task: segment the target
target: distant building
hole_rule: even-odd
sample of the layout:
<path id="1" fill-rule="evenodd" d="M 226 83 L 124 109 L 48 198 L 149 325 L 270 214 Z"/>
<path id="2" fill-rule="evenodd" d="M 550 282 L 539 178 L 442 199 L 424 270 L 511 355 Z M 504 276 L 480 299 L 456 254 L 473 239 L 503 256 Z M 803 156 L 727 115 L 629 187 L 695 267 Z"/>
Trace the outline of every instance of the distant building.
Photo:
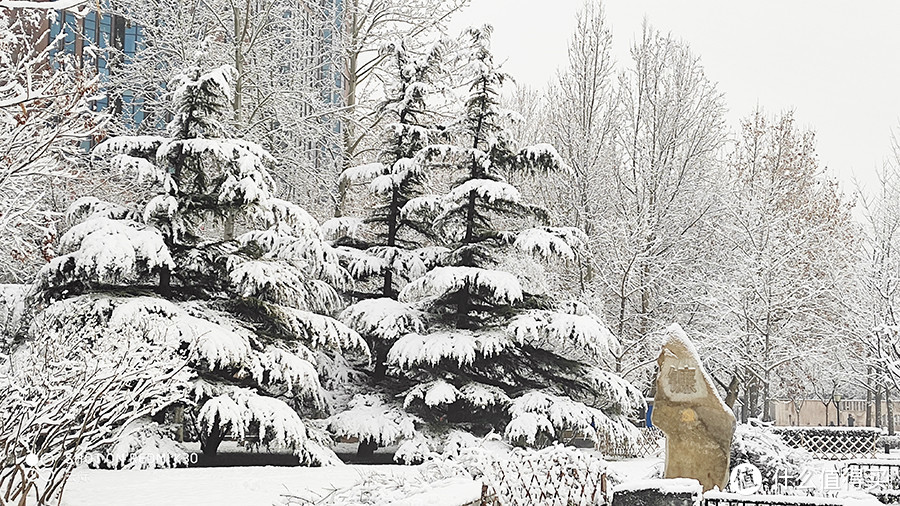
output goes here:
<path id="1" fill-rule="evenodd" d="M 140 27 L 130 22 L 127 18 L 110 12 L 108 0 L 96 3 L 90 2 L 84 5 L 92 8 L 85 16 L 78 16 L 73 12 L 66 10 L 56 11 L 55 16 L 48 20 L 49 41 L 41 41 L 48 44 L 62 34 L 63 38 L 52 49 L 51 54 L 59 52 L 73 55 L 80 64 L 92 66 L 100 77 L 100 86 L 109 79 L 110 75 L 115 73 L 117 67 L 123 65 L 140 50 L 143 38 Z M 141 99 L 129 90 L 125 90 L 117 96 L 107 96 L 95 101 L 96 110 L 101 111 L 110 109 L 114 116 L 121 119 L 125 128 L 134 128 L 144 120 L 144 114 Z M 127 58 L 123 61 L 109 61 L 104 50 L 108 47 L 115 48 L 123 53 Z M 92 46 L 99 51 L 89 51 Z"/>
<path id="2" fill-rule="evenodd" d="M 795 402 L 786 400 L 771 400 L 774 422 L 776 426 L 826 426 L 830 425 L 841 426 L 866 426 L 866 401 L 853 399 L 840 401 L 840 410 L 833 401 L 829 403 L 826 411 L 826 405 L 818 399 L 806 399 Z M 874 426 L 887 427 L 887 403 L 882 400 L 881 415 L 882 419 L 880 424 L 874 424 L 875 408 L 873 402 L 871 414 Z M 896 427 L 900 427 L 900 401 L 892 401 L 894 423 Z M 840 417 L 838 421 L 838 412 Z"/>
<path id="3" fill-rule="evenodd" d="M 91 9 L 85 16 L 79 16 L 69 10 L 56 11 L 55 19 L 51 17 L 44 28 L 49 30 L 49 40 L 54 40 L 62 33 L 64 37 L 53 50 L 73 55 L 82 65 L 91 65 L 100 76 L 100 86 L 123 65 L 127 65 L 132 57 L 141 50 L 144 40 L 142 29 L 124 16 L 114 13 L 109 0 L 101 0 L 84 4 L 77 9 Z M 310 30 L 315 30 L 322 44 L 312 50 L 319 56 L 318 75 L 309 77 L 311 82 L 323 83 L 321 94 L 322 99 L 326 104 L 342 105 L 347 98 L 342 73 L 342 60 L 336 57 L 335 34 L 341 30 L 343 19 L 343 0 L 296 0 L 306 5 L 314 2 L 333 22 L 323 28 L 314 22 L 306 24 Z M 108 96 L 97 101 L 95 106 L 98 111 L 110 109 L 114 117 L 120 118 L 125 128 L 136 128 L 145 118 L 140 95 L 124 89 L 116 96 Z M 125 56 L 119 61 L 108 61 L 105 50 L 109 47 L 119 51 Z M 336 133 L 341 133 L 340 121 L 326 118 L 322 120 L 333 123 L 332 127 Z M 100 51 L 89 51 L 92 46 Z M 47 45 L 47 38 L 40 42 Z M 165 83 L 160 83 L 161 90 Z M 285 68 L 286 72 L 294 70 Z"/>

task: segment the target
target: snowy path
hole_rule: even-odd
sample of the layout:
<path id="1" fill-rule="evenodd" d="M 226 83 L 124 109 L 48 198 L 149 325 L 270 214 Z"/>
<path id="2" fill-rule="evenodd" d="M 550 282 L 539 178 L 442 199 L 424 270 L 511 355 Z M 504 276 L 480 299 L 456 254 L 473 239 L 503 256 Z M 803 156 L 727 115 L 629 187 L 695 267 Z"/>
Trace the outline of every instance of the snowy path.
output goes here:
<path id="1" fill-rule="evenodd" d="M 75 471 L 67 485 L 62 504 L 66 506 L 156 506 L 164 504 L 168 506 L 191 506 L 270 505 L 279 503 L 284 493 L 310 499 L 321 498 L 332 490 L 353 485 L 372 473 L 398 475 L 408 475 L 418 471 L 417 467 L 385 465 L 375 466 L 350 466 L 315 468 L 293 467 L 264 467 L 194 468 L 169 470 L 115 471 L 80 469 Z M 453 488 L 456 493 L 480 491 L 480 484 L 471 481 L 471 491 Z M 459 484 L 464 489 L 466 484 Z"/>

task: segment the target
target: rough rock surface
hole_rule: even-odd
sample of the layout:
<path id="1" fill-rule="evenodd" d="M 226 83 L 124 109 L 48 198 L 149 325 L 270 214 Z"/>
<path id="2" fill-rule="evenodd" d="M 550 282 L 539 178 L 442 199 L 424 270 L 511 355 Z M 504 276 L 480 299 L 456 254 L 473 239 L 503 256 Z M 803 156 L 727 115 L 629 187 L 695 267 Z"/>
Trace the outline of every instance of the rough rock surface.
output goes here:
<path id="1" fill-rule="evenodd" d="M 724 491 L 728 478 L 730 449 L 736 421 L 732 412 L 721 399 L 704 369 L 695 348 L 679 325 L 674 324 L 667 329 L 668 337 L 658 358 L 658 374 L 656 382 L 656 393 L 652 414 L 652 422 L 666 434 L 666 478 L 692 478 L 698 480 L 706 492 L 717 486 Z"/>

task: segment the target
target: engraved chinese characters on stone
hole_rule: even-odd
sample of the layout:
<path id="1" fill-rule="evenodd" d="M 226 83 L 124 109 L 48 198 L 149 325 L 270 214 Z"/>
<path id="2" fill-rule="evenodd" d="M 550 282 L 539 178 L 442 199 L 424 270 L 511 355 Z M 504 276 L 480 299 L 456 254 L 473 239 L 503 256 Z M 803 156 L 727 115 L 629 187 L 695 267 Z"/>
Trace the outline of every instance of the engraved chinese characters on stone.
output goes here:
<path id="1" fill-rule="evenodd" d="M 668 375 L 669 387 L 673 393 L 688 394 L 697 393 L 696 381 L 695 377 L 696 369 L 691 367 L 680 367 L 671 366 Z"/>
<path id="2" fill-rule="evenodd" d="M 700 357 L 681 327 L 674 323 L 666 331 L 666 338 L 657 361 L 659 371 L 656 381 L 656 392 L 652 414 L 652 422 L 666 434 L 666 478 L 692 478 L 698 480 L 706 491 L 716 488 L 724 489 L 728 479 L 731 442 L 735 426 L 735 418 L 730 408 L 723 402 L 709 377 L 704 371 Z"/>

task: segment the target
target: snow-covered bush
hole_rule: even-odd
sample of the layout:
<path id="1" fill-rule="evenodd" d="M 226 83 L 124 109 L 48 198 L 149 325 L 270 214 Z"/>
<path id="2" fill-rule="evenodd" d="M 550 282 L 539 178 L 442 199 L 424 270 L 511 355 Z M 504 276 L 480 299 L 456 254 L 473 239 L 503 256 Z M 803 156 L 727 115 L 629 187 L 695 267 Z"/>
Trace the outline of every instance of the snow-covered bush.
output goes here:
<path id="1" fill-rule="evenodd" d="M 418 465 L 430 459 L 435 458 L 437 454 L 433 450 L 427 439 L 419 433 L 411 439 L 407 440 L 400 444 L 393 457 L 394 462 L 405 465 Z"/>
<path id="2" fill-rule="evenodd" d="M 176 443 L 171 434 L 171 430 L 161 426 L 157 423 L 145 418 L 136 420 L 123 427 L 120 435 L 114 443 L 105 452 L 86 456 L 87 465 L 93 467 L 115 469 L 143 469 L 185 467 L 190 463 L 190 455 L 181 446 Z"/>
<path id="3" fill-rule="evenodd" d="M 731 448 L 731 467 L 744 463 L 750 463 L 757 467 L 763 475 L 764 482 L 770 487 L 786 481 L 790 485 L 792 480 L 799 477 L 803 464 L 811 459 L 810 455 L 803 450 L 790 447 L 778 435 L 771 432 L 762 422 L 753 420 L 747 424 L 737 424 Z"/>
<path id="4" fill-rule="evenodd" d="M 56 504 L 71 470 L 77 465 L 107 458 L 109 447 L 120 441 L 136 441 L 133 425 L 179 397 L 179 370 L 184 361 L 167 361 L 160 348 L 129 349 L 127 353 L 113 354 L 108 349 L 96 354 L 88 354 L 73 346 L 73 342 L 47 334 L 47 338 L 39 342 L 30 340 L 16 350 L 9 367 L 0 368 L 0 504 Z M 173 455 L 180 455 L 177 449 L 153 443 Z M 148 360 L 148 355 L 159 354 L 159 360 Z M 146 449 L 147 437 L 139 444 Z"/>

